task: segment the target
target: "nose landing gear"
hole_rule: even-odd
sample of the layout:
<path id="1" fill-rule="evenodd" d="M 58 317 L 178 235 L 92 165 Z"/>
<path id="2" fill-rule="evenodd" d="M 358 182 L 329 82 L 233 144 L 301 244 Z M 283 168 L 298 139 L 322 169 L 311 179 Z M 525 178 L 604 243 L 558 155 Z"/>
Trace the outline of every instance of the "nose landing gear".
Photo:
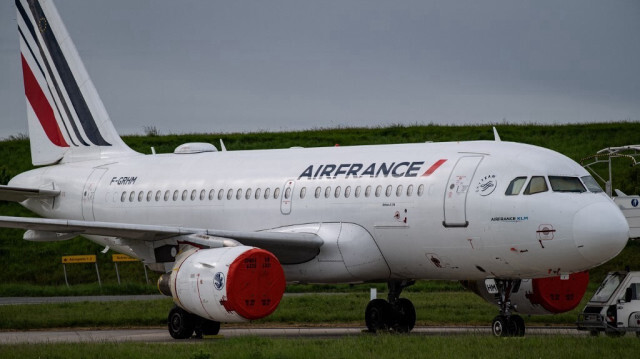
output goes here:
<path id="1" fill-rule="evenodd" d="M 405 298 L 399 298 L 403 289 L 414 284 L 416 282 L 404 280 L 402 281 L 392 281 L 388 282 L 389 293 L 388 300 L 380 299 L 374 299 L 368 303 L 365 313 L 365 321 L 369 332 L 386 331 L 402 333 L 410 332 L 415 327 L 416 315 L 415 308 L 411 301 Z"/>
<path id="2" fill-rule="evenodd" d="M 512 305 L 509 298 L 514 284 L 514 280 L 500 280 L 496 279 L 496 283 L 500 298 L 498 303 L 500 307 L 500 314 L 493 319 L 491 327 L 493 335 L 497 337 L 521 337 L 525 335 L 525 324 L 523 318 L 518 315 L 511 314 Z"/>

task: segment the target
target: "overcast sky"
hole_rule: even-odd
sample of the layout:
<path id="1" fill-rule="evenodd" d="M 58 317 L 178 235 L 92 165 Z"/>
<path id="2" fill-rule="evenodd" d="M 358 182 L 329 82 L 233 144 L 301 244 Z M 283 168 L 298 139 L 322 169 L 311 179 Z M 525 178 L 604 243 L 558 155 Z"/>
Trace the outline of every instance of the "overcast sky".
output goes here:
<path id="1" fill-rule="evenodd" d="M 143 133 L 143 126 L 155 126 L 161 133 L 274 131 L 343 126 L 372 126 L 396 124 L 468 124 L 508 122 L 563 123 L 640 120 L 640 1 L 589 1 L 585 0 L 487 1 L 364 1 L 277 1 L 55 0 L 57 8 L 118 131 L 122 134 Z M 14 0 L 0 0 L 0 139 L 27 130 Z"/>

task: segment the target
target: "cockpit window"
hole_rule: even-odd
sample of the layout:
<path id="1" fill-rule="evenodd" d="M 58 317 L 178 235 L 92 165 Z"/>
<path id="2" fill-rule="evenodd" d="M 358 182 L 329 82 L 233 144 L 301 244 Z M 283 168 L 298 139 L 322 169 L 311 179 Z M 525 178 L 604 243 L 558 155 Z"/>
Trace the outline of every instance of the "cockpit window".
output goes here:
<path id="1" fill-rule="evenodd" d="M 600 193 L 604 191 L 602 189 L 599 185 L 595 179 L 591 176 L 583 176 L 581 178 L 584 184 L 590 192 L 596 193 Z"/>
<path id="2" fill-rule="evenodd" d="M 544 192 L 548 191 L 548 187 L 544 177 L 542 176 L 535 176 L 533 177 L 532 177 L 527 187 L 524 192 L 525 195 L 527 195 Z"/>
<path id="3" fill-rule="evenodd" d="M 574 192 L 579 193 L 586 192 L 586 190 L 579 178 L 575 177 L 548 176 L 553 192 Z"/>
<path id="4" fill-rule="evenodd" d="M 517 177 L 511 181 L 505 193 L 505 195 L 511 196 L 514 195 L 518 195 L 520 192 L 526 181 L 527 177 Z"/>

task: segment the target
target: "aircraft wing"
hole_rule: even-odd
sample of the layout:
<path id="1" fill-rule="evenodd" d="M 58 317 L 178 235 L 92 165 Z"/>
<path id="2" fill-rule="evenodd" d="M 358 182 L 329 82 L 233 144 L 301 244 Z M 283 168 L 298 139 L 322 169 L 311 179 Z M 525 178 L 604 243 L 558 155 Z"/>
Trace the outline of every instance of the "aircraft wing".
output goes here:
<path id="1" fill-rule="evenodd" d="M 16 187 L 8 186 L 4 185 L 0 185 L 0 200 L 4 201 L 21 202 L 27 199 L 32 198 L 52 198 L 58 196 L 61 192 L 58 190 L 52 190 L 32 188 Z"/>
<path id="2" fill-rule="evenodd" d="M 192 234 L 199 234 L 235 240 L 245 245 L 253 246 L 265 249 L 273 253 L 282 263 L 299 263 L 307 261 L 315 257 L 324 242 L 319 236 L 313 233 L 293 232 L 259 231 L 255 232 L 247 231 L 236 231 L 168 226 L 73 220 L 0 216 L 0 228 L 14 228 L 55 233 L 65 233 L 81 235 L 98 235 L 122 238 L 131 240 L 154 241 Z"/>

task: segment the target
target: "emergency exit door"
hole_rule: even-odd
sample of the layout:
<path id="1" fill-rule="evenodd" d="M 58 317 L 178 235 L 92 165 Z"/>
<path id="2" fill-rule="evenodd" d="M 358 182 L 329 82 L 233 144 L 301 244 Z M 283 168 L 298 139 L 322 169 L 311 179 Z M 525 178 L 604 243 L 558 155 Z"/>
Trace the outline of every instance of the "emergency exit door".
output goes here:
<path id="1" fill-rule="evenodd" d="M 476 170 L 483 156 L 466 156 L 459 159 L 451 173 L 445 190 L 444 205 L 444 218 L 443 225 L 446 227 L 467 227 L 468 223 L 466 215 L 466 206 L 467 196 Z"/>

